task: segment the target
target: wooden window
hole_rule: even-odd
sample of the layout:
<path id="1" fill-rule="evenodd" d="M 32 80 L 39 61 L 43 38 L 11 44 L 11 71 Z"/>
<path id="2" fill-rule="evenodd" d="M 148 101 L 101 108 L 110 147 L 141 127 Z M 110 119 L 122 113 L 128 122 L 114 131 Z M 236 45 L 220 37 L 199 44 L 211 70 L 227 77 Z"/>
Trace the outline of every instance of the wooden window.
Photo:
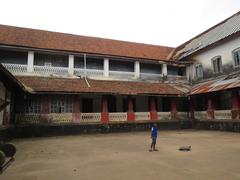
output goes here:
<path id="1" fill-rule="evenodd" d="M 212 62 L 213 72 L 216 73 L 221 73 L 222 71 L 222 63 L 221 56 L 215 56 L 217 57 L 212 58 Z"/>
<path id="2" fill-rule="evenodd" d="M 24 105 L 25 109 L 25 113 L 40 113 L 41 109 L 41 100 L 39 99 L 28 99 L 26 102 L 25 107 Z"/>
<path id="3" fill-rule="evenodd" d="M 52 97 L 51 102 L 51 113 L 72 113 L 73 111 L 73 104 L 72 97 L 64 96 L 62 97 L 58 96 L 56 97 Z"/>
<path id="4" fill-rule="evenodd" d="M 201 64 L 197 64 L 195 65 L 196 77 L 199 78 L 203 78 L 203 68 Z"/>
<path id="5" fill-rule="evenodd" d="M 237 49 L 233 51 L 234 67 L 239 67 L 240 65 L 240 48 Z"/>

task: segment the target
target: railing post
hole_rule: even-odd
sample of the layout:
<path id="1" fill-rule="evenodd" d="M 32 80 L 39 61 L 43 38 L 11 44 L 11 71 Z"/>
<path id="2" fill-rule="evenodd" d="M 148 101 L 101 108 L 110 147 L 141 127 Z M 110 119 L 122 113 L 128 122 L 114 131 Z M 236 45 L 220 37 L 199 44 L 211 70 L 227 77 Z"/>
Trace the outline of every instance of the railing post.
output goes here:
<path id="1" fill-rule="evenodd" d="M 103 96 L 102 99 L 102 108 L 101 119 L 102 123 L 107 124 L 109 122 L 109 118 L 108 105 L 108 100 L 106 96 Z"/>
<path id="2" fill-rule="evenodd" d="M 68 64 L 68 73 L 71 75 L 75 74 L 74 73 L 74 55 L 69 55 Z"/>
<path id="3" fill-rule="evenodd" d="M 78 123 L 80 123 L 81 119 L 80 107 L 80 103 L 81 103 L 80 99 L 78 95 L 77 94 L 74 98 L 74 107 L 73 118 L 73 122 Z"/>
<path id="4" fill-rule="evenodd" d="M 232 119 L 240 119 L 240 99 L 239 95 L 238 90 L 234 90 L 230 91 L 232 92 L 232 97 L 231 101 L 232 107 Z"/>
<path id="5" fill-rule="evenodd" d="M 109 59 L 108 58 L 104 58 L 104 75 L 105 77 L 109 77 Z"/>
<path id="6" fill-rule="evenodd" d="M 127 119 L 129 121 L 135 121 L 135 115 L 133 107 L 133 101 L 132 97 L 129 96 L 128 99 L 128 104 Z"/>
<path id="7" fill-rule="evenodd" d="M 171 101 L 170 105 L 171 111 L 171 119 L 174 120 L 177 118 L 177 103 L 175 98 L 172 98 Z"/>
<path id="8" fill-rule="evenodd" d="M 134 64 L 134 77 L 135 79 L 139 79 L 140 77 L 140 65 L 139 61 L 135 61 Z"/>
<path id="9" fill-rule="evenodd" d="M 150 97 L 150 120 L 156 121 L 158 118 L 157 112 L 156 101 L 156 97 Z"/>
<path id="10" fill-rule="evenodd" d="M 48 115 L 50 111 L 50 100 L 49 95 L 45 95 L 42 97 L 41 104 L 41 111 L 40 118 L 40 122 L 46 123 L 50 122 L 49 121 L 47 114 Z"/>
<path id="11" fill-rule="evenodd" d="M 28 55 L 27 68 L 27 72 L 33 72 L 34 70 L 34 52 L 32 51 L 28 51 Z"/>
<path id="12" fill-rule="evenodd" d="M 207 101 L 207 106 L 208 104 L 207 109 L 207 114 L 209 119 L 214 119 L 214 104 L 213 99 L 209 94 Z"/>

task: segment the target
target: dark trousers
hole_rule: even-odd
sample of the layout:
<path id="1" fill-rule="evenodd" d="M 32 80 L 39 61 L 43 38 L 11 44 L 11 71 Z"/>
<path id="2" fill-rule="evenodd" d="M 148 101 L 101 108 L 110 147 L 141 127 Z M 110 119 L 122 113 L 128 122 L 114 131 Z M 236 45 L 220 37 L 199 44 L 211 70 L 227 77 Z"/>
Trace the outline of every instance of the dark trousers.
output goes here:
<path id="1" fill-rule="evenodd" d="M 152 137 L 151 149 L 155 149 L 156 142 L 157 138 L 156 137 Z"/>

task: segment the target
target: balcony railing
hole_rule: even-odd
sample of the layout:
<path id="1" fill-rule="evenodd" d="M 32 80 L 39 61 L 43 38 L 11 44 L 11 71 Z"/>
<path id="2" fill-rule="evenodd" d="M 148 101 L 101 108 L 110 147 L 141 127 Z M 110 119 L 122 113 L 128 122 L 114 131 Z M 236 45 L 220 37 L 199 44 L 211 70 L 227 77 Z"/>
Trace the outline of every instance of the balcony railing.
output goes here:
<path id="1" fill-rule="evenodd" d="M 231 110 L 216 110 L 215 109 L 214 114 L 215 119 L 219 120 L 232 119 L 232 114 Z"/>
<path id="2" fill-rule="evenodd" d="M 195 119 L 203 120 L 207 120 L 208 118 L 207 111 L 195 111 L 194 114 Z"/>
<path id="3" fill-rule="evenodd" d="M 120 71 L 109 71 L 109 76 L 115 78 L 134 78 L 134 72 L 130 72 Z"/>
<path id="4" fill-rule="evenodd" d="M 103 76 L 104 72 L 103 70 L 91 69 L 86 69 L 86 74 L 88 77 L 92 77 Z M 84 76 L 85 74 L 85 70 L 81 68 L 74 68 L 74 74 L 80 76 Z"/>
<path id="5" fill-rule="evenodd" d="M 109 113 L 109 119 L 110 123 L 112 121 L 119 121 L 117 122 L 122 121 L 127 121 L 127 113 L 123 113 L 125 112 L 121 113 Z"/>
<path id="6" fill-rule="evenodd" d="M 62 67 L 46 66 L 39 66 L 35 65 L 34 68 L 34 73 L 38 73 L 51 74 L 57 74 L 61 75 L 68 74 L 68 68 L 66 67 Z"/>
<path id="7" fill-rule="evenodd" d="M 140 78 L 143 80 L 162 80 L 162 74 L 147 73 L 140 73 Z"/>
<path id="8" fill-rule="evenodd" d="M 135 120 L 137 121 L 150 120 L 150 113 L 148 112 L 135 112 Z"/>
<path id="9" fill-rule="evenodd" d="M 25 73 L 27 72 L 27 65 L 19 64 L 12 64 L 2 63 L 2 65 L 12 73 L 14 74 Z"/>

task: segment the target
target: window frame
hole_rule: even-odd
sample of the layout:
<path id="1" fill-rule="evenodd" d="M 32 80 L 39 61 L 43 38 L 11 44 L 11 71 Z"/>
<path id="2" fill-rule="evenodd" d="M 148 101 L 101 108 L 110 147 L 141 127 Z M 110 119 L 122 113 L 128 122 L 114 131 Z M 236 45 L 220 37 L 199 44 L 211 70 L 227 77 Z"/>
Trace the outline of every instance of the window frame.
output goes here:
<path id="1" fill-rule="evenodd" d="M 203 77 L 203 68 L 202 64 L 198 63 L 196 64 L 195 65 L 195 74 L 197 79 L 202 79 Z M 197 70 L 200 66 L 201 68 L 201 72 L 198 70 Z M 200 73 L 198 73 L 199 71 Z M 200 74 L 200 76 L 198 75 Z"/>
<path id="2" fill-rule="evenodd" d="M 222 73 L 223 72 L 222 63 L 222 57 L 220 56 L 216 56 L 211 59 L 213 73 L 216 74 Z M 214 68 L 215 66 L 214 65 L 214 61 L 216 61 L 219 60 L 219 67 L 217 73 Z"/>
<path id="3" fill-rule="evenodd" d="M 237 48 L 232 51 L 233 67 L 234 68 L 239 68 L 240 67 L 240 47 Z M 238 57 L 239 55 L 239 64 L 236 65 L 235 54 L 237 52 L 239 52 L 238 55 L 239 53 Z"/>

